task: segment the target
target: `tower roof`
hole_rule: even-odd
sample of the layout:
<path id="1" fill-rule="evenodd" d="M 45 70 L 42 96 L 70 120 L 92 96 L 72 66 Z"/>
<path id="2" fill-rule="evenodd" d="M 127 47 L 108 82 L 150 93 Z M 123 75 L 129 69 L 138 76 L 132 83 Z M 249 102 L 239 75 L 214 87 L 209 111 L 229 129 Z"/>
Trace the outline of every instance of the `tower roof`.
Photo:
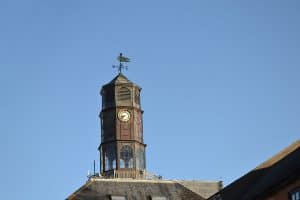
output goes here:
<path id="1" fill-rule="evenodd" d="M 141 87 L 128 79 L 123 73 L 119 73 L 116 77 L 114 77 L 111 81 L 104 85 L 102 86 L 104 87 L 108 86 L 112 86 L 126 84 L 136 87 L 140 89 L 141 89 Z"/>
<path id="2" fill-rule="evenodd" d="M 119 73 L 115 78 L 111 80 L 108 84 L 112 84 L 114 85 L 128 83 L 132 84 L 134 83 L 130 81 L 126 76 L 121 73 Z"/>

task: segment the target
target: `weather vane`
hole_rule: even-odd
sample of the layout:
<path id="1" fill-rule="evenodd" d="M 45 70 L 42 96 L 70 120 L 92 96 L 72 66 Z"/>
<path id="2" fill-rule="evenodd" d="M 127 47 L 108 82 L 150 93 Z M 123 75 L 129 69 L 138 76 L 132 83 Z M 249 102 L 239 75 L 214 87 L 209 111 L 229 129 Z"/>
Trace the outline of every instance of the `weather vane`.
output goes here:
<path id="1" fill-rule="evenodd" d="M 120 54 L 117 58 L 118 62 L 119 60 L 119 65 L 113 65 L 113 68 L 117 68 L 119 73 L 122 73 L 122 70 L 125 69 L 127 70 L 129 68 L 126 66 L 124 66 L 124 63 L 130 62 L 130 58 L 123 56 L 121 52 Z"/>

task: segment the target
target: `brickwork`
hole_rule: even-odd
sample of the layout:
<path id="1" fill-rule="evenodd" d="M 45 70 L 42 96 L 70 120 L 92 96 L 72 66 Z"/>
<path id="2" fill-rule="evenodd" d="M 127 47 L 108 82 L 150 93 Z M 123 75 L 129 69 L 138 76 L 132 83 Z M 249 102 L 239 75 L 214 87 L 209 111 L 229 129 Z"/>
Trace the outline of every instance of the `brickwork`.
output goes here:
<path id="1" fill-rule="evenodd" d="M 275 192 L 271 193 L 271 194 L 264 198 L 264 200 L 290 200 L 289 197 L 289 192 L 294 189 L 298 187 L 300 187 L 300 178 L 296 180 L 283 187 L 279 189 Z"/>

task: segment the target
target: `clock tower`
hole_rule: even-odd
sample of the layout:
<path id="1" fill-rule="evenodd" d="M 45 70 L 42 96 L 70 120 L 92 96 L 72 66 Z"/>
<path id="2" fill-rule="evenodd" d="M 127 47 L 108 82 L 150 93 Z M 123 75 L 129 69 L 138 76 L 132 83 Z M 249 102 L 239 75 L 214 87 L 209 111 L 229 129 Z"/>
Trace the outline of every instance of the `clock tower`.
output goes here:
<path id="1" fill-rule="evenodd" d="M 102 109 L 99 116 L 101 121 L 101 143 L 99 147 L 101 167 L 101 175 L 107 178 L 133 178 L 140 179 L 145 177 L 145 170 L 146 166 L 145 159 L 145 149 L 146 145 L 143 140 L 143 127 L 142 116 L 143 112 L 141 108 L 140 97 L 141 88 L 129 80 L 124 76 L 119 67 L 119 74 L 111 81 L 103 86 L 100 93 L 102 97 Z M 120 68 L 122 65 L 121 60 L 120 62 Z"/>
<path id="2" fill-rule="evenodd" d="M 122 74 L 122 70 L 125 68 L 124 63 L 129 62 L 129 58 L 123 57 L 121 53 L 118 58 L 119 65 L 113 67 L 118 68 L 119 73 L 113 80 L 102 86 L 100 93 L 102 97 L 102 107 L 99 115 L 101 123 L 101 142 L 98 149 L 100 153 L 101 170 L 100 171 L 101 175 L 95 173 L 91 175 L 86 183 L 68 197 L 67 200 L 83 200 L 100 199 L 123 200 L 143 200 L 147 199 L 166 200 L 181 200 L 186 199 L 195 200 L 207 198 L 219 191 L 221 187 L 221 182 L 214 182 L 166 180 L 162 180 L 162 176 L 157 176 L 152 173 L 146 173 L 145 152 L 146 145 L 143 139 L 143 114 L 140 97 L 141 88 Z"/>

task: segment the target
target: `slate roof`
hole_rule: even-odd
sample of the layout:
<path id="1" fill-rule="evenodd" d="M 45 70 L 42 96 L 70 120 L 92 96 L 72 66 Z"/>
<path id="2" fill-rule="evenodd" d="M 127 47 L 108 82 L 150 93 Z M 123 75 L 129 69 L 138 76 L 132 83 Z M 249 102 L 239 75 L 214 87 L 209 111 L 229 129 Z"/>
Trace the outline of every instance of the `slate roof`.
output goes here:
<path id="1" fill-rule="evenodd" d="M 215 193 L 219 191 L 223 188 L 223 184 L 222 181 L 207 181 L 189 180 L 178 180 L 177 182 L 179 183 L 190 190 L 198 194 L 199 194 L 206 199 L 211 196 Z"/>
<path id="2" fill-rule="evenodd" d="M 121 84 L 128 83 L 133 84 L 126 76 L 121 73 L 119 73 L 115 78 L 111 80 L 108 84 L 111 84 L 109 85 L 114 84 L 112 85 Z"/>
<path id="3" fill-rule="evenodd" d="M 126 196 L 128 200 L 148 200 L 150 196 L 162 196 L 167 197 L 168 200 L 204 200 L 205 198 L 195 192 L 194 192 L 177 181 L 155 180 L 148 180 L 126 179 L 110 179 L 94 178 L 90 178 L 85 185 L 84 185 L 66 199 L 67 200 L 105 200 L 109 199 L 109 195 L 116 196 Z M 219 190 L 214 189 L 211 193 L 212 194 Z M 210 182 L 215 185 L 219 182 Z"/>
<path id="4" fill-rule="evenodd" d="M 141 91 L 141 87 L 128 79 L 124 74 L 120 73 L 115 77 L 112 80 L 106 84 L 102 86 L 102 88 L 111 87 L 118 86 L 116 85 L 132 86 L 139 88 Z"/>
<path id="5" fill-rule="evenodd" d="M 248 173 L 232 183 L 213 196 L 208 199 L 212 200 L 216 199 L 229 200 L 235 199 L 244 200 L 251 200 L 256 199 L 274 191 L 284 183 L 296 180 L 300 178 L 300 140 L 298 140 L 292 144 L 271 158 L 264 162 L 254 169 Z"/>

